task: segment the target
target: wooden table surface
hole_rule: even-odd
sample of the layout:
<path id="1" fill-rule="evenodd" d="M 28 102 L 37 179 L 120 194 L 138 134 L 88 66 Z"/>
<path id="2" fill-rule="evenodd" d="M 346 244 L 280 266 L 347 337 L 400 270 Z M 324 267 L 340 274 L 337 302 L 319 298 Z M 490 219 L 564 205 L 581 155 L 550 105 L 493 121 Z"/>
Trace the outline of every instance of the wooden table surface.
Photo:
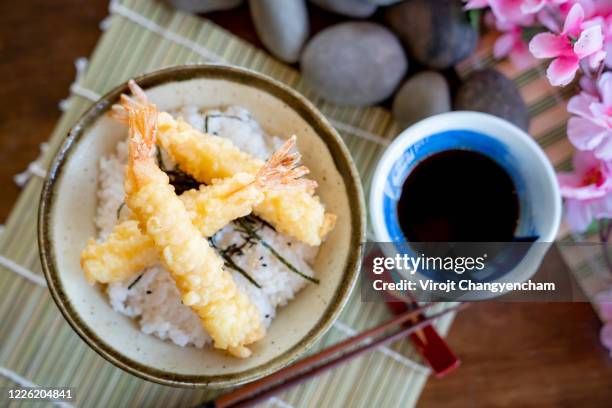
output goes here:
<path id="1" fill-rule="evenodd" d="M 419 402 L 419 407 L 544 407 L 612 407 L 612 361 L 598 340 L 599 322 L 588 303 L 504 303 L 482 302 L 473 305 L 457 317 L 448 338 L 449 343 L 463 361 L 463 366 L 442 380 L 432 378 L 427 384 Z M 0 1 L 0 76 L 3 80 L 0 94 L 0 221 L 6 218 L 19 193 L 12 176 L 24 169 L 39 153 L 39 144 L 48 138 L 59 117 L 58 102 L 67 96 L 68 88 L 74 77 L 73 59 L 91 54 L 100 33 L 98 24 L 107 13 L 107 0 L 93 0 L 85 2 L 77 0 L 29 0 L 16 2 Z M 243 38 L 260 46 L 249 19 L 247 6 L 243 6 L 235 11 L 214 13 L 207 16 Z M 343 19 L 312 8 L 310 17 L 314 31 Z M 546 260 L 546 268 L 566 268 L 560 258 L 554 254 Z"/>

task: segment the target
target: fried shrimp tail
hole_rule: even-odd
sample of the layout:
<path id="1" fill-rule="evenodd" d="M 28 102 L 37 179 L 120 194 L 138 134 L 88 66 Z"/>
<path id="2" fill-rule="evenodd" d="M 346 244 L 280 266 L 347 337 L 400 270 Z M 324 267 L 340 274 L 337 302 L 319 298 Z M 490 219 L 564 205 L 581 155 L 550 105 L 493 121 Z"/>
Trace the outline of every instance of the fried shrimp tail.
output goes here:
<path id="1" fill-rule="evenodd" d="M 284 187 L 300 188 L 314 191 L 317 186 L 316 182 L 302 177 L 308 174 L 310 170 L 305 166 L 298 166 L 301 160 L 301 156 L 298 152 L 290 152 L 295 146 L 297 138 L 294 134 L 290 139 L 285 142 L 259 170 L 256 175 L 257 181 L 262 188 L 266 190 L 273 189 L 281 189 Z"/>
<path id="2" fill-rule="evenodd" d="M 112 105 L 109 116 L 118 121 L 127 125 L 129 120 L 128 108 L 133 109 L 148 107 L 154 107 L 154 105 L 150 103 L 143 90 L 136 83 L 132 78 L 128 82 L 128 87 L 131 92 L 133 97 L 123 94 L 120 95 L 120 103 Z"/>
<path id="3" fill-rule="evenodd" d="M 263 337 L 265 331 L 261 323 L 260 313 L 247 296 L 238 290 L 231 276 L 223 267 L 223 261 L 209 245 L 207 241 L 193 224 L 184 204 L 176 195 L 167 175 L 159 169 L 153 158 L 157 111 L 150 106 L 127 109 L 130 129 L 129 158 L 125 182 L 126 204 L 133 212 L 145 234 L 151 238 L 157 251 L 180 291 L 183 303 L 196 312 L 206 330 L 211 336 L 216 348 L 226 350 L 238 357 L 247 357 L 251 354 L 247 346 Z"/>
<path id="4" fill-rule="evenodd" d="M 198 131 L 182 119 L 175 119 L 166 112 L 158 112 L 158 142 L 180 168 L 202 183 L 211 184 L 216 179 L 232 177 L 238 173 L 247 173 L 255 176 L 265 163 L 238 149 L 230 140 Z M 310 245 L 319 245 L 336 223 L 336 216 L 326 211 L 319 198 L 314 194 L 315 182 L 304 182 L 285 191 L 278 189 L 268 189 L 262 202 L 255 207 L 254 213 L 271 224 L 280 232 L 293 237 Z M 119 104 L 113 106 L 111 116 L 126 123 L 126 109 L 136 107 L 151 106 L 142 90 L 134 81 L 130 81 L 129 86 L 134 97 L 122 96 Z"/>

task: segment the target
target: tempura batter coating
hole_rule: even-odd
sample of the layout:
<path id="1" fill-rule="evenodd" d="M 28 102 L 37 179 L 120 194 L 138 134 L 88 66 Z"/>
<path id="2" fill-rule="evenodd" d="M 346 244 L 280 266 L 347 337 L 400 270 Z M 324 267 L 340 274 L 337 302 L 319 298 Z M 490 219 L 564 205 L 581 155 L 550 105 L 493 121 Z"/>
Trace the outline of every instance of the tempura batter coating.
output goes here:
<path id="1" fill-rule="evenodd" d="M 193 224 L 184 204 L 176 195 L 167 175 L 159 169 L 152 158 L 154 140 L 156 112 L 149 107 L 129 111 L 130 134 L 129 159 L 125 182 L 126 202 L 145 232 L 154 242 L 157 250 L 181 293 L 182 302 L 198 314 L 206 331 L 211 335 L 216 348 L 228 350 L 232 354 L 239 357 L 248 357 L 251 352 L 246 346 L 262 338 L 265 332 L 257 309 L 243 293 L 238 290 L 230 274 L 223 269 L 223 262 Z"/>
<path id="2" fill-rule="evenodd" d="M 320 245 L 322 237 L 326 236 L 335 226 L 336 216 L 326 212 L 318 197 L 310 194 L 304 189 L 297 189 L 288 194 L 284 191 L 274 190 L 267 190 L 263 201 L 253 209 L 254 213 L 274 226 L 277 232 L 294 237 L 310 245 Z"/>
<path id="3" fill-rule="evenodd" d="M 238 149 L 230 140 L 209 134 L 205 134 L 198 131 L 185 121 L 181 119 L 176 120 L 168 113 L 160 112 L 158 126 L 159 131 L 158 142 L 168 153 L 173 160 L 178 164 L 180 168 L 200 182 L 209 184 L 215 179 L 230 177 L 237 173 L 242 172 L 254 175 L 265 163 Z M 194 137 L 194 130 L 204 137 Z"/>
<path id="4" fill-rule="evenodd" d="M 159 257 L 151 239 L 140 232 L 137 221 L 129 220 L 115 226 L 105 242 L 99 243 L 90 238 L 86 248 L 81 252 L 81 266 L 89 283 L 94 284 L 95 282 L 106 283 L 122 281 L 159 261 Z"/>
<path id="5" fill-rule="evenodd" d="M 158 138 L 160 144 L 177 164 L 183 170 L 200 182 L 209 183 L 214 179 L 229 177 L 239 172 L 254 174 L 261 168 L 263 162 L 239 150 L 230 140 L 198 131 L 182 119 L 175 120 L 168 113 L 160 112 L 158 116 L 159 133 Z M 313 185 L 292 189 L 282 193 L 271 193 L 266 191 L 264 201 L 255 208 L 254 213 L 273 225 L 278 231 L 313 246 L 320 245 L 325 236 L 335 226 L 336 216 L 326 212 L 318 197 L 314 195 Z M 145 106 L 150 105 L 143 91 L 134 81 L 130 81 L 129 85 L 135 99 L 122 94 L 121 103 L 113 106 L 112 116 L 119 120 L 125 121 L 125 108 L 131 106 Z"/>

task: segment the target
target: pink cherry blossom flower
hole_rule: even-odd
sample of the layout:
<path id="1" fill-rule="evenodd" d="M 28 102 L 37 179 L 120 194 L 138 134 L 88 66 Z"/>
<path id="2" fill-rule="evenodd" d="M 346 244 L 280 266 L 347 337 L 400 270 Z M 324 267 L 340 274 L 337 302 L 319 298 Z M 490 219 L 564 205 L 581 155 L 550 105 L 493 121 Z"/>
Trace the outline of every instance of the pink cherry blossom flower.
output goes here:
<path id="1" fill-rule="evenodd" d="M 595 94 L 592 90 L 580 93 L 570 99 L 567 107 L 569 112 L 575 115 L 568 120 L 568 136 L 571 143 L 579 150 L 592 150 L 595 157 L 604 160 L 612 160 L 612 72 L 604 72 L 596 84 Z M 582 81 L 585 85 L 589 82 Z"/>
<path id="2" fill-rule="evenodd" d="M 572 230 L 578 232 L 584 231 L 594 219 L 612 217 L 612 168 L 608 162 L 597 159 L 590 151 L 575 151 L 573 159 L 574 172 L 568 173 L 558 173 L 558 180 L 561 194 L 565 199 L 565 215 L 567 223 Z"/>
<path id="3" fill-rule="evenodd" d="M 495 24 L 498 31 L 502 33 L 496 40 L 493 49 L 494 58 L 500 59 L 507 56 L 515 67 L 519 69 L 524 69 L 531 65 L 533 61 L 533 57 L 530 53 L 527 45 L 522 36 L 523 27 L 509 22 L 501 22 L 500 20 L 496 20 Z"/>
<path id="4" fill-rule="evenodd" d="M 565 199 L 565 219 L 570 229 L 576 233 L 584 232 L 591 224 L 595 220 L 612 217 L 612 193 L 608 193 L 605 197 L 586 200 L 570 199 Z"/>
<path id="5" fill-rule="evenodd" d="M 467 10 L 484 8 L 486 7 L 490 7 L 497 21 L 508 22 L 522 25 L 524 26 L 533 24 L 535 20 L 533 15 L 522 12 L 522 5 L 525 0 L 468 0 L 464 8 Z"/>
<path id="6" fill-rule="evenodd" d="M 582 25 L 584 21 L 584 11 L 580 4 L 575 4 L 571 9 L 565 21 L 562 32 L 558 35 L 551 33 L 540 33 L 531 40 L 529 47 L 532 54 L 537 58 L 554 58 L 547 70 L 547 77 L 553 86 L 563 86 L 568 84 L 573 80 L 582 59 L 586 60 L 590 68 L 595 69 L 605 57 L 605 53 L 602 49 L 603 45 L 603 35 L 601 26 L 595 25 L 583 29 Z"/>
<path id="7" fill-rule="evenodd" d="M 605 65 L 609 68 L 612 68 L 612 11 L 598 15 L 597 15 L 588 21 L 584 26 L 594 26 L 598 25 L 602 28 L 603 38 L 603 51 L 606 52 L 606 57 L 604 61 Z"/>
<path id="8" fill-rule="evenodd" d="M 605 161 L 600 160 L 595 157 L 592 152 L 586 151 L 575 151 L 573 158 L 573 172 L 558 173 L 558 179 L 562 196 L 570 199 L 585 200 L 603 197 L 612 191 L 612 166 Z"/>
<path id="9" fill-rule="evenodd" d="M 601 328 L 600 335 L 600 340 L 603 345 L 610 351 L 610 355 L 612 358 L 612 323 L 608 322 Z"/>

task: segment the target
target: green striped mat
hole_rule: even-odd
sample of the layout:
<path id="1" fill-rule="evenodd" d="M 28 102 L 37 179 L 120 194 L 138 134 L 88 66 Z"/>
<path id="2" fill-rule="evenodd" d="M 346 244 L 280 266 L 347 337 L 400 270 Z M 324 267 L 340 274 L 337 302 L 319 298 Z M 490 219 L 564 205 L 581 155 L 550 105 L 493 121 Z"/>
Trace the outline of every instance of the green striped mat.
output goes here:
<path id="1" fill-rule="evenodd" d="M 60 315 L 44 285 L 36 243 L 36 211 L 44 172 L 69 128 L 96 98 L 132 76 L 173 65 L 208 62 L 230 63 L 260 71 L 293 87 L 311 99 L 340 131 L 358 166 L 367 194 L 370 178 L 378 157 L 388 142 L 401 130 L 386 110 L 378 107 L 363 109 L 336 106 L 319 99 L 304 83 L 297 72 L 207 21 L 170 10 L 158 2 L 134 0 L 111 3 L 112 18 L 104 22 L 106 29 L 90 59 L 89 65 L 71 88 L 72 97 L 62 105 L 67 108 L 49 141 L 45 153 L 30 169 L 34 175 L 26 185 L 7 222 L 0 240 L 0 336 L 0 388 L 13 386 L 17 383 L 47 386 L 71 386 L 76 390 L 76 406 L 91 407 L 155 406 L 166 407 L 188 406 L 213 396 L 213 392 L 170 388 L 141 380 L 116 368 L 91 350 L 72 330 Z M 423 365 L 408 340 L 372 353 L 270 400 L 262 405 L 283 407 L 330 406 L 365 406 L 405 407 L 414 405 L 429 374 L 429 369 Z M 315 347 L 315 351 L 390 318 L 384 305 L 361 302 L 357 290 L 339 320 Z M 440 332 L 446 333 L 452 320 L 450 316 L 437 322 Z"/>

